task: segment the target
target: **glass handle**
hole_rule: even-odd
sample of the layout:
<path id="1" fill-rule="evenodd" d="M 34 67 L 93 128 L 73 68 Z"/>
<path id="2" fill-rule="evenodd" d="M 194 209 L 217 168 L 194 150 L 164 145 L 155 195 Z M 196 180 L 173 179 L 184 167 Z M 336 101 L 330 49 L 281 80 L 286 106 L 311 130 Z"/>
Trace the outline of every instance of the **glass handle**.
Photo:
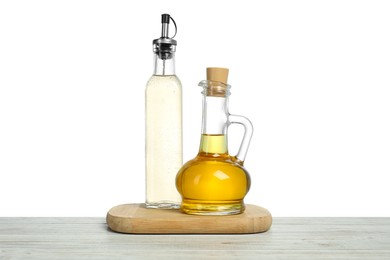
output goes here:
<path id="1" fill-rule="evenodd" d="M 237 155 L 232 158 L 238 163 L 242 165 L 245 159 L 253 133 L 253 126 L 250 120 L 243 116 L 235 115 L 229 115 L 229 124 L 240 124 L 244 126 L 244 130 L 245 130 L 243 138 L 239 149 Z"/>

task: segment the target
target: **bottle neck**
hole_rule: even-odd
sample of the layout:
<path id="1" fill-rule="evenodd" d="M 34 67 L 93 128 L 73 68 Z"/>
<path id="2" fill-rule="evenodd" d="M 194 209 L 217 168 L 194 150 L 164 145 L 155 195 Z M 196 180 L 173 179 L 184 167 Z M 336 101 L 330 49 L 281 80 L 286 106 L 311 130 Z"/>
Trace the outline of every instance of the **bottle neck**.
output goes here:
<path id="1" fill-rule="evenodd" d="M 175 59 L 174 55 L 176 54 L 172 53 L 170 54 L 170 58 L 165 59 L 161 59 L 160 55 L 157 53 L 155 53 L 154 56 L 155 63 L 154 70 L 154 75 L 158 75 L 162 76 L 169 75 L 175 75 Z"/>
<path id="2" fill-rule="evenodd" d="M 203 99 L 203 107 L 202 130 L 202 134 L 215 135 L 221 135 L 226 134 L 227 129 L 228 113 L 228 101 L 227 97 L 221 97 L 207 96 L 205 95 Z"/>
<path id="3" fill-rule="evenodd" d="M 203 99 L 202 133 L 201 142 L 199 152 L 205 155 L 219 156 L 223 154 L 228 154 L 227 141 L 227 135 L 228 119 L 229 115 L 228 110 L 228 97 L 208 96 L 205 92 Z"/>

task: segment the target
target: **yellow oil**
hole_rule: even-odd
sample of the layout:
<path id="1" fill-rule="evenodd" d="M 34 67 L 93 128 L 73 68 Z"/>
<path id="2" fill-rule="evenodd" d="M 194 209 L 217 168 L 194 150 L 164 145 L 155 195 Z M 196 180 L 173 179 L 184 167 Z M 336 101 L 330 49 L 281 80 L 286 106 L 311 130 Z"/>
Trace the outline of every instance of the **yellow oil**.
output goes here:
<path id="1" fill-rule="evenodd" d="M 234 158 L 227 153 L 226 135 L 210 135 L 202 134 L 200 149 L 197 156 L 182 166 L 177 175 L 176 180 L 176 186 L 182 197 L 181 211 L 189 214 L 208 215 L 222 215 L 237 214 L 243 212 L 245 208 L 243 200 L 250 187 L 250 176 L 243 166 L 238 163 Z"/>

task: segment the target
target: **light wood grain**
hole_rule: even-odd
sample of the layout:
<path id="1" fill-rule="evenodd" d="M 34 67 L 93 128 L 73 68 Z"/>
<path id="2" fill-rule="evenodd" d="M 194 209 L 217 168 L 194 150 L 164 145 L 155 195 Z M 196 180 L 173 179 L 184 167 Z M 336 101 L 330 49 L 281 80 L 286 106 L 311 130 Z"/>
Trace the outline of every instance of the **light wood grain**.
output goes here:
<path id="1" fill-rule="evenodd" d="M 271 227 L 272 221 L 272 217 L 268 210 L 258 206 L 252 205 L 246 205 L 246 209 L 244 213 L 236 215 L 222 216 L 206 216 L 190 215 L 182 213 L 178 210 L 150 209 L 145 208 L 144 204 L 123 204 L 112 208 L 107 214 L 107 225 L 114 231 L 125 233 L 152 234 L 211 234 L 241 234 L 265 232 Z"/>
<path id="2" fill-rule="evenodd" d="M 115 233 L 108 229 L 104 218 L 0 218 L 0 259 L 117 259 L 203 259 L 321 259 L 390 259 L 390 218 L 274 218 L 271 229 L 267 232 L 255 234 L 235 235 L 137 235 Z"/>

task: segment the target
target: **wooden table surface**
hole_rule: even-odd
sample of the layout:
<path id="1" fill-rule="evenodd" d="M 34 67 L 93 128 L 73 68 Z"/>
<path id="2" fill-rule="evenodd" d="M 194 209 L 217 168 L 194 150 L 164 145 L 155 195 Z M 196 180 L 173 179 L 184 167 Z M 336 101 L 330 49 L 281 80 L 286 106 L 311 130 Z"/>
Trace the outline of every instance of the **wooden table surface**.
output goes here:
<path id="1" fill-rule="evenodd" d="M 108 229 L 104 218 L 0 218 L 0 259 L 159 259 L 297 259 L 390 259 L 390 218 L 274 218 L 273 224 L 270 230 L 265 233 L 240 235 L 134 235 L 114 233 Z"/>

